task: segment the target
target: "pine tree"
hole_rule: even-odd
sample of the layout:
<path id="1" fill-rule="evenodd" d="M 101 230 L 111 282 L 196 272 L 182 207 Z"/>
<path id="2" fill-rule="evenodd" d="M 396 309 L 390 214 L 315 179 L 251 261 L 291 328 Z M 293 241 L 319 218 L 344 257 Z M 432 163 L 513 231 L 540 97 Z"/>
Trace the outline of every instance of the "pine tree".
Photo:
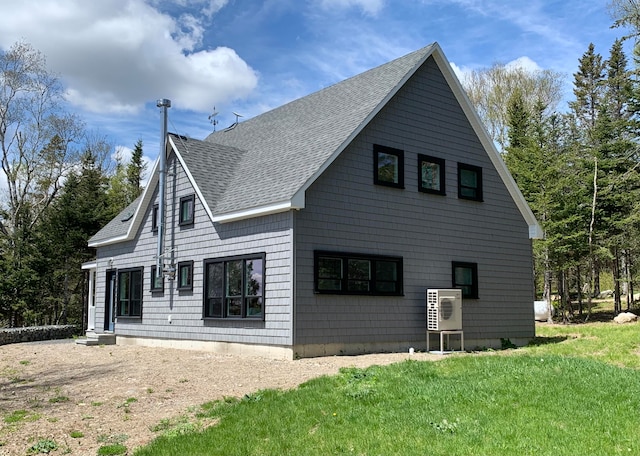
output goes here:
<path id="1" fill-rule="evenodd" d="M 129 203 L 135 200 L 142 192 L 142 183 L 147 166 L 143 161 L 143 143 L 140 138 L 135 145 L 131 158 L 126 171 L 127 176 L 128 198 Z"/>
<path id="2" fill-rule="evenodd" d="M 105 190 L 106 179 L 95 163 L 95 158 L 90 151 L 86 151 L 82 158 L 80 173 L 73 173 L 68 176 L 59 198 L 55 202 L 40 230 L 41 235 L 38 241 L 40 248 L 50 260 L 49 265 L 50 269 L 45 286 L 48 306 L 46 312 L 52 315 L 54 322 L 82 324 L 82 296 L 83 274 L 81 270 L 82 263 L 91 260 L 95 255 L 95 251 L 87 246 L 87 242 L 108 220 L 107 196 Z"/>

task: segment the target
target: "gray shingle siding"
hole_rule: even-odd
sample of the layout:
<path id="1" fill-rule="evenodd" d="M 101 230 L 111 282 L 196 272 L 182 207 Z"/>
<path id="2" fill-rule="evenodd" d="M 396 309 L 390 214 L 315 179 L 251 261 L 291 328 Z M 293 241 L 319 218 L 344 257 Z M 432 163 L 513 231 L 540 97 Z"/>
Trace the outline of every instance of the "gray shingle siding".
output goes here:
<path id="1" fill-rule="evenodd" d="M 174 262 L 194 261 L 193 291 L 177 291 L 175 282 L 165 279 L 164 293 L 150 293 L 150 271 L 155 262 L 157 235 L 151 231 L 151 210 L 153 203 L 147 208 L 139 234 L 133 241 L 98 248 L 99 280 L 96 292 L 97 312 L 96 328 L 103 328 L 105 297 L 105 267 L 109 258 L 114 257 L 114 269 L 144 266 L 144 277 L 143 316 L 141 321 L 119 319 L 116 324 L 116 331 L 119 335 L 140 337 L 237 342 L 260 344 L 290 345 L 292 339 L 290 319 L 291 301 L 289 290 L 291 281 L 291 214 L 283 213 L 236 222 L 222 226 L 212 224 L 196 197 L 194 226 L 190 227 L 178 227 L 178 206 L 180 197 L 193 194 L 194 189 L 177 161 L 172 156 L 168 162 L 169 177 L 167 183 L 167 248 L 175 248 Z M 265 315 L 265 321 L 202 320 L 203 292 L 203 261 L 207 259 L 266 252 L 265 279 L 265 300 L 268 304 Z M 157 202 L 157 195 L 153 194 L 153 201 Z M 167 322 L 170 314 L 173 322 Z"/>
<path id="2" fill-rule="evenodd" d="M 451 261 L 477 262 L 480 299 L 465 300 L 463 313 L 465 334 L 468 339 L 525 338 L 534 336 L 532 301 L 533 297 L 531 247 L 526 224 L 444 80 L 430 58 L 425 70 L 411 79 L 345 151 L 307 191 L 305 210 L 296 213 L 297 284 L 296 291 L 295 344 L 390 342 L 425 343 L 425 290 L 430 287 L 447 288 L 451 286 Z M 400 256 L 404 259 L 404 297 L 368 297 L 329 295 L 314 295 L 313 290 L 313 250 L 326 250 Z M 405 190 L 373 185 L 372 144 L 380 144 L 405 150 Z M 417 191 L 417 154 L 432 155 L 446 159 L 446 196 L 426 194 Z M 457 162 L 482 166 L 483 172 L 484 203 L 457 199 Z"/>
<path id="3" fill-rule="evenodd" d="M 155 261 L 157 237 L 151 230 L 151 210 L 156 199 L 158 174 L 154 172 L 138 206 L 136 214 L 128 223 L 116 218 L 91 240 L 98 246 L 97 328 L 103 327 L 106 271 L 111 256 L 117 269 L 144 266 L 144 299 L 142 320 L 118 320 L 115 333 L 126 336 L 280 346 L 305 356 L 326 353 L 371 351 L 425 345 L 425 291 L 427 287 L 450 288 L 452 260 L 478 263 L 480 298 L 464 302 L 464 326 L 467 340 L 533 337 L 533 292 L 530 235 L 540 228 L 464 98 L 437 44 L 420 50 L 237 125 L 233 130 L 216 132 L 204 141 L 169 135 L 167 248 L 173 248 L 174 262 L 194 261 L 193 291 L 176 291 L 175 283 L 165 280 L 164 294 L 150 294 L 150 270 Z M 204 260 L 209 259 L 265 252 L 265 321 L 202 320 Z M 404 297 L 317 295 L 313 293 L 313 250 L 328 250 L 404 257 Z M 374 185 L 372 156 L 374 143 L 404 150 L 404 190 Z M 446 160 L 446 197 L 418 192 L 417 154 L 432 155 Z M 482 167 L 484 202 L 461 200 L 457 197 L 457 162 Z M 181 196 L 196 194 L 194 226 L 178 227 L 177 205 Z"/>

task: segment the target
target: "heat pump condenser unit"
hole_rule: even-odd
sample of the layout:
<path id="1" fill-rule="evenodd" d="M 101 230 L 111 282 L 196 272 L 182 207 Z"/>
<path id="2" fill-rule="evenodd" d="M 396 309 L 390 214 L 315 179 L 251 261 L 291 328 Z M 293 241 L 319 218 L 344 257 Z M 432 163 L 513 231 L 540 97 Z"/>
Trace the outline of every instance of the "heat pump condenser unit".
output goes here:
<path id="1" fill-rule="evenodd" d="M 462 290 L 458 289 L 428 289 L 426 298 L 427 304 L 427 330 L 432 331 L 462 330 Z"/>

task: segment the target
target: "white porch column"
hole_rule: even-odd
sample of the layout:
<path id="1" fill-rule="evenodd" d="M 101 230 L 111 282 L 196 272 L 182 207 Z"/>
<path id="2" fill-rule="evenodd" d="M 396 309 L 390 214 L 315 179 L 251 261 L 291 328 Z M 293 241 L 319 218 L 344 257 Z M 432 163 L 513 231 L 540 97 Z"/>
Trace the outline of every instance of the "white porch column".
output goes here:
<path id="1" fill-rule="evenodd" d="M 96 261 L 90 262 L 82 264 L 82 269 L 89 271 L 88 298 L 88 304 L 87 327 L 88 330 L 91 331 L 95 330 L 96 307 L 95 304 L 95 280 L 97 268 L 97 263 Z"/>

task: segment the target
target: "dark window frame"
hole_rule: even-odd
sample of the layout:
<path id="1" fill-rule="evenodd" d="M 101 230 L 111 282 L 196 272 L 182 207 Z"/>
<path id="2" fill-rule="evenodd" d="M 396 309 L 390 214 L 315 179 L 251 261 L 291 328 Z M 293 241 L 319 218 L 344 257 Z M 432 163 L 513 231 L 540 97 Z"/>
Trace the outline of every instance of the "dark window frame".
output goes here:
<path id="1" fill-rule="evenodd" d="M 461 289 L 463 293 L 462 294 L 464 299 L 479 299 L 478 280 L 478 263 L 453 261 L 452 264 L 452 287 Z M 470 269 L 471 273 L 472 284 L 464 284 L 456 281 L 456 268 Z"/>
<path id="2" fill-rule="evenodd" d="M 203 297 L 203 319 L 230 320 L 264 321 L 266 305 L 265 287 L 266 281 L 266 252 L 212 259 L 205 259 L 203 262 L 203 286 L 204 290 Z M 209 296 L 210 288 L 210 273 L 209 268 L 218 265 L 222 265 L 221 292 L 215 299 L 220 299 L 220 309 L 219 313 L 212 315 L 210 311 L 209 299 L 214 299 Z M 247 275 L 247 261 L 260 260 L 262 263 L 262 280 L 260 288 L 260 294 L 248 294 L 246 281 Z M 229 265 L 242 261 L 241 295 L 228 296 L 229 286 Z M 235 299 L 240 299 L 240 315 L 229 315 L 229 301 Z M 250 309 L 249 300 L 259 299 L 261 310 L 259 314 L 250 314 Z"/>
<path id="3" fill-rule="evenodd" d="M 152 232 L 156 233 L 157 235 L 158 229 L 158 223 L 159 205 L 155 203 L 152 207 L 151 213 L 152 225 Z"/>
<path id="4" fill-rule="evenodd" d="M 117 270 L 117 301 L 116 316 L 119 318 L 133 318 L 138 319 L 142 317 L 143 305 L 143 294 L 144 272 L 144 267 L 134 267 Z M 125 274 L 129 276 L 127 294 L 128 308 L 128 312 L 122 312 L 124 306 L 121 297 L 121 292 L 122 278 Z M 135 283 L 133 279 L 134 274 L 139 274 L 139 276 L 136 280 L 139 287 L 139 304 L 136 306 L 132 296 Z"/>
<path id="5" fill-rule="evenodd" d="M 461 199 L 483 202 L 483 187 L 482 168 L 480 167 L 458 162 L 458 198 Z M 462 171 L 468 171 L 476 173 L 476 186 L 474 187 L 463 185 L 462 180 Z M 475 190 L 475 195 L 469 195 L 468 190 Z"/>
<path id="6" fill-rule="evenodd" d="M 157 266 L 153 264 L 150 268 L 150 291 L 153 293 L 160 292 L 164 292 L 164 275 L 160 276 L 161 283 L 160 287 L 156 286 L 156 282 L 155 279 Z"/>
<path id="7" fill-rule="evenodd" d="M 177 290 L 182 291 L 186 290 L 191 291 L 193 288 L 193 267 L 194 261 L 184 261 L 178 263 L 176 271 L 177 279 Z M 182 269 L 184 268 L 188 268 L 188 282 L 183 284 Z"/>
<path id="8" fill-rule="evenodd" d="M 320 294 L 357 295 L 380 296 L 403 296 L 403 257 L 397 256 L 375 255 L 370 254 L 339 252 L 318 250 L 314 252 L 314 292 Z M 340 261 L 340 277 L 320 277 L 320 263 L 322 259 Z M 361 277 L 350 277 L 349 263 L 355 261 L 370 261 L 369 276 L 368 280 Z M 386 263 L 392 263 L 396 265 L 396 280 L 384 280 L 379 278 L 380 274 L 378 266 Z M 323 288 L 320 283 L 321 280 L 331 280 L 340 284 L 339 289 L 333 288 Z M 395 291 L 387 291 L 381 290 L 384 284 L 395 284 Z M 365 285 L 366 281 L 367 289 L 357 289 L 358 286 Z"/>
<path id="9" fill-rule="evenodd" d="M 179 203 L 179 226 L 190 226 L 194 224 L 195 214 L 195 194 L 185 196 L 181 197 Z M 191 214 L 190 218 L 183 218 L 183 204 L 191 202 Z"/>
<path id="10" fill-rule="evenodd" d="M 418 154 L 418 190 L 421 192 L 446 196 L 446 169 L 445 167 L 446 163 L 444 159 L 428 155 Z M 423 162 L 433 163 L 439 165 L 439 180 L 440 188 L 436 190 L 437 189 L 430 188 L 423 186 L 422 175 L 422 166 Z"/>
<path id="11" fill-rule="evenodd" d="M 396 149 L 391 147 L 374 144 L 373 149 L 373 161 L 374 183 L 377 185 L 386 186 L 395 188 L 404 189 L 404 151 L 400 149 Z M 392 182 L 379 179 L 379 154 L 396 155 L 398 162 L 398 182 Z"/>

